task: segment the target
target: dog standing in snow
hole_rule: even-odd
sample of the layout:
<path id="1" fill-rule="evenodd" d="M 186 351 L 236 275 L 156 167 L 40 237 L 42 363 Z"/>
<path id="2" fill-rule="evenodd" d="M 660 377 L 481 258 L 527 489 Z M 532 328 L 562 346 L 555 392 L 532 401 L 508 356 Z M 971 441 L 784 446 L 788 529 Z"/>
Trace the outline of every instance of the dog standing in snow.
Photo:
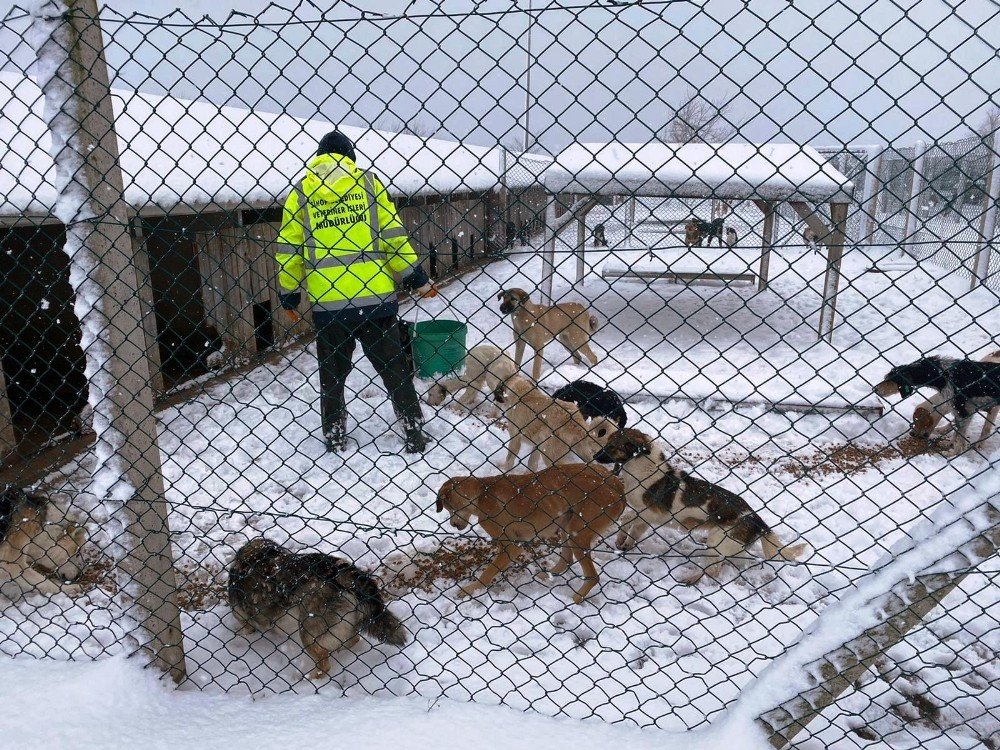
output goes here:
<path id="1" fill-rule="evenodd" d="M 818 249 L 818 238 L 815 231 L 807 226 L 802 233 L 804 244 L 810 249 L 814 251 Z"/>
<path id="2" fill-rule="evenodd" d="M 483 477 L 462 476 L 448 479 L 437 492 L 436 512 L 448 511 L 453 528 L 464 530 L 475 516 L 481 528 L 494 540 L 503 544 L 500 550 L 475 581 L 461 586 L 461 596 L 468 596 L 485 588 L 525 552 L 523 545 L 545 543 L 559 547 L 560 561 L 549 572 L 555 575 L 561 574 L 575 561 L 579 562 L 585 576 L 583 585 L 575 592 L 574 603 L 581 603 L 598 582 L 599 577 L 590 553 L 594 546 L 613 526 L 625 508 L 624 484 L 604 468 L 585 464 L 551 467 L 537 473 Z"/>
<path id="3" fill-rule="evenodd" d="M 262 537 L 249 542 L 238 551 L 229 571 L 228 595 L 234 615 L 242 627 L 264 631 L 275 628 L 290 636 L 297 633 L 305 650 L 314 661 L 315 667 L 308 677 L 318 679 L 329 674 L 331 653 L 356 645 L 362 631 L 382 642 L 404 646 L 408 637 L 401 623 L 387 608 L 375 579 L 346 560 L 322 553 L 296 554 Z"/>
<path id="4" fill-rule="evenodd" d="M 599 463 L 614 465 L 625 483 L 627 501 L 631 519 L 623 523 L 615 545 L 622 550 L 634 548 L 642 534 L 650 527 L 674 522 L 688 529 L 707 527 L 709 531 L 708 546 L 713 559 L 705 569 L 686 579 L 685 583 L 696 583 L 704 572 L 714 576 L 727 558 L 748 553 L 751 546 L 759 540 L 765 559 L 799 560 L 807 550 L 807 544 L 785 546 L 771 529 L 743 498 L 720 486 L 692 476 L 671 466 L 664 451 L 652 438 L 637 430 L 627 429 L 613 435 L 593 459 Z"/>
<path id="5" fill-rule="evenodd" d="M 555 339 L 567 349 L 576 363 L 581 364 L 584 356 L 596 367 L 599 359 L 589 346 L 591 337 L 598 330 L 599 320 L 583 304 L 574 302 L 562 303 L 550 306 L 532 303 L 527 292 L 517 287 L 501 291 L 497 298 L 501 302 L 500 311 L 502 315 L 511 315 L 515 341 L 515 365 L 519 369 L 522 363 L 526 344 L 531 346 L 535 353 L 532 369 L 532 378 L 537 382 L 541 374 L 544 348 Z"/>
<path id="6" fill-rule="evenodd" d="M 583 416 L 587 419 L 593 419 L 605 417 L 615 421 L 620 429 L 626 428 L 627 418 L 622 398 L 612 390 L 585 380 L 577 380 L 559 388 L 553 395 L 554 399 L 573 403 L 578 406 Z"/>
<path id="7" fill-rule="evenodd" d="M 992 361 L 978 361 L 935 356 L 920 359 L 908 364 L 894 367 L 873 390 L 884 399 L 897 394 L 905 399 L 914 393 L 917 388 L 930 387 L 938 392 L 939 409 L 953 412 L 955 416 L 954 427 L 956 436 L 948 455 L 956 456 L 964 452 L 969 446 L 967 431 L 972 417 L 977 411 L 991 410 L 981 439 L 986 435 L 996 415 L 994 410 L 1000 407 L 1000 363 Z"/>
<path id="8" fill-rule="evenodd" d="M 549 466 L 572 461 L 574 455 L 584 461 L 590 461 L 606 440 L 617 428 L 614 422 L 602 416 L 588 421 L 577 405 L 568 401 L 556 400 L 523 377 L 515 376 L 498 386 L 493 396 L 504 413 L 509 437 L 508 456 L 504 467 L 508 472 L 515 466 L 523 441 L 534 447 L 529 459 L 529 468 L 539 468 L 540 460 Z"/>
<path id="9" fill-rule="evenodd" d="M 513 376 L 518 371 L 513 361 L 497 347 L 485 344 L 474 347 L 468 352 L 465 362 L 465 369 L 462 375 L 444 380 L 431 387 L 426 398 L 428 405 L 439 406 L 444 402 L 448 395 L 462 391 L 458 398 L 459 403 L 467 407 L 471 407 L 480 393 L 492 394 L 501 382 Z"/>
<path id="10" fill-rule="evenodd" d="M 911 435 L 924 440 L 928 440 L 942 418 L 952 413 L 952 405 L 942 392 L 938 392 L 914 408 L 912 420 Z M 997 416 L 1000 411 L 1000 406 L 995 406 L 990 409 L 980 434 L 979 441 L 985 440 L 995 429 Z M 980 362 L 1000 363 L 1000 349 L 982 358 Z"/>

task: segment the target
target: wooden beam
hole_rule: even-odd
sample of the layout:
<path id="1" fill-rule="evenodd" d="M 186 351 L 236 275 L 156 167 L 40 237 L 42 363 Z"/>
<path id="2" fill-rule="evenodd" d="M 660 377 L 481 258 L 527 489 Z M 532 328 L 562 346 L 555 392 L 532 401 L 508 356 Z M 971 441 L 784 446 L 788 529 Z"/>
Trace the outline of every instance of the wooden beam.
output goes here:
<path id="1" fill-rule="evenodd" d="M 832 341 L 835 322 L 836 307 L 841 276 L 841 266 L 844 248 L 848 203 L 830 203 L 831 215 L 834 228 L 822 238 L 827 247 L 827 269 L 824 281 L 823 298 L 819 326 L 820 340 Z"/>
<path id="2" fill-rule="evenodd" d="M 811 230 L 815 233 L 818 242 L 824 242 L 827 236 L 832 230 L 820 219 L 812 208 L 807 203 L 796 201 L 791 201 L 790 205 Z"/>
<path id="3" fill-rule="evenodd" d="M 764 218 L 762 232 L 762 246 L 758 278 L 758 291 L 763 291 L 767 286 L 769 275 L 769 263 L 772 250 L 775 220 L 775 203 L 771 201 L 754 201 L 762 211 Z"/>
<path id="4" fill-rule="evenodd" d="M 17 445 L 17 438 L 12 419 L 12 413 L 6 387 L 6 380 L 1 366 L 0 369 L 0 463 L 16 451 Z"/>
<path id="5" fill-rule="evenodd" d="M 576 284 L 583 285 L 585 273 L 586 226 L 586 218 L 594 204 L 592 204 L 584 210 L 578 213 L 577 238 L 577 242 L 575 250 L 576 262 Z"/>
<path id="6" fill-rule="evenodd" d="M 47 101 L 64 101 L 51 126 L 54 161 L 73 166 L 69 190 L 85 190 L 81 210 L 94 219 L 71 222 L 67 227 L 67 247 L 77 271 L 74 288 L 84 330 L 95 323 L 101 327 L 100 341 L 85 342 L 91 392 L 98 388 L 96 452 L 112 475 L 120 473 L 120 479 L 105 488 L 98 500 L 107 503 L 118 526 L 113 535 L 119 589 L 115 599 L 126 623 L 136 623 L 124 642 L 147 653 L 153 665 L 180 681 L 185 677 L 185 659 L 165 493 L 147 350 L 129 222 L 104 45 L 96 0 L 61 0 L 63 13 L 33 17 L 39 58 L 57 62 L 50 78 L 39 82 Z"/>
<path id="7" fill-rule="evenodd" d="M 151 276 L 150 262 L 141 218 L 133 217 L 130 222 L 132 248 L 138 283 L 138 294 L 146 345 L 146 353 L 150 376 L 150 385 L 155 395 L 163 393 L 165 389 L 158 337 L 158 326 L 155 313 L 155 299 Z"/>
<path id="8" fill-rule="evenodd" d="M 818 677 L 816 686 L 761 714 L 757 721 L 768 734 L 772 746 L 779 749 L 787 746 L 806 725 L 860 679 L 878 657 L 897 644 L 955 589 L 976 566 L 994 556 L 1000 546 L 1000 513 L 988 506 L 985 510 L 992 525 L 948 558 L 957 559 L 961 572 L 924 574 L 898 581 L 883 595 L 866 603 L 870 611 L 881 612 L 880 622 L 819 659 L 805 666 L 802 673 Z"/>

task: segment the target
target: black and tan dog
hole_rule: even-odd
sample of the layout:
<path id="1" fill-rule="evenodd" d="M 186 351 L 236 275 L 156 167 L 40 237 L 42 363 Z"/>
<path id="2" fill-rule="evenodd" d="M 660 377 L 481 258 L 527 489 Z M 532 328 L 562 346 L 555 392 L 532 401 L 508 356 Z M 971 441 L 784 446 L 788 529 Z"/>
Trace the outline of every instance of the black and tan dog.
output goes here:
<path id="1" fill-rule="evenodd" d="M 719 248 L 722 246 L 723 239 L 724 223 L 722 218 L 706 221 L 696 218 L 691 218 L 685 225 L 685 244 L 689 247 L 700 247 L 707 236 L 707 246 L 711 246 L 713 238 L 717 239 Z"/>
<path id="2" fill-rule="evenodd" d="M 387 608 L 375 579 L 346 560 L 322 553 L 296 554 L 262 537 L 250 541 L 239 550 L 230 568 L 228 593 L 233 612 L 242 627 L 262 631 L 277 629 L 290 636 L 297 633 L 305 650 L 314 661 L 315 669 L 308 675 L 313 680 L 329 674 L 331 653 L 356 644 L 362 631 L 381 641 L 399 646 L 404 646 L 408 637 L 401 623 Z"/>
<path id="3" fill-rule="evenodd" d="M 961 454 L 969 447 L 967 432 L 972 416 L 978 411 L 991 410 L 1000 405 L 1000 363 L 932 356 L 920 359 L 908 364 L 894 367 L 874 389 L 878 395 L 885 398 L 896 395 L 907 398 L 919 388 L 928 387 L 938 391 L 941 397 L 940 401 L 954 413 L 956 437 L 949 453 L 954 456 Z"/>
<path id="4" fill-rule="evenodd" d="M 674 523 L 689 529 L 707 528 L 709 533 L 707 545 L 714 560 L 702 571 L 685 579 L 685 583 L 695 583 L 705 571 L 712 576 L 726 559 L 747 553 L 752 545 L 759 540 L 765 559 L 780 557 L 789 560 L 799 560 L 806 550 L 806 545 L 785 546 L 761 517 L 738 495 L 720 486 L 692 476 L 671 466 L 663 449 L 648 436 L 638 430 L 626 429 L 612 436 L 604 448 L 595 455 L 595 461 L 615 466 L 625 484 L 627 502 L 633 518 L 623 525 L 616 542 L 619 549 L 632 549 L 648 527 Z"/>
<path id="5" fill-rule="evenodd" d="M 11 582 L 23 593 L 35 592 L 50 595 L 61 593 L 77 597 L 84 589 L 71 581 L 79 576 L 78 553 L 86 538 L 85 530 L 63 519 L 57 521 L 49 519 L 51 507 L 47 499 L 8 485 L 0 491 L 0 585 Z"/>

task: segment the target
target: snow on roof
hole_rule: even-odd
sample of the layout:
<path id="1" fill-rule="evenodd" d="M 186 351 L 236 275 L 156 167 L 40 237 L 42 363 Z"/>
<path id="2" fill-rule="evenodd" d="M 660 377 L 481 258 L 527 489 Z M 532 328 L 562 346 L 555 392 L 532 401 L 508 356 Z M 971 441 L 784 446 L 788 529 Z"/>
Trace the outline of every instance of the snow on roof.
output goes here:
<path id="1" fill-rule="evenodd" d="M 835 169 L 811 147 L 788 144 L 681 144 L 577 143 L 561 152 L 543 176 L 544 185 L 551 192 L 610 195 L 627 193 L 667 197 L 706 197 L 710 195 L 725 198 L 848 202 L 852 186 L 849 180 Z"/>
<path id="2" fill-rule="evenodd" d="M 284 199 L 292 180 L 302 172 L 306 159 L 315 153 L 317 141 L 334 126 L 326 122 L 140 92 L 113 90 L 113 99 L 127 202 L 140 213 L 161 213 L 183 206 L 195 209 L 210 205 L 232 207 L 242 205 L 267 206 Z M 479 192 L 498 189 L 501 177 L 500 149 L 345 126 L 340 129 L 355 141 L 359 167 L 375 169 L 393 196 Z M 47 215 L 55 203 L 54 174 L 41 92 L 35 81 L 19 73 L 0 71 L 0 100 L 6 100 L 0 118 L 0 216 Z"/>

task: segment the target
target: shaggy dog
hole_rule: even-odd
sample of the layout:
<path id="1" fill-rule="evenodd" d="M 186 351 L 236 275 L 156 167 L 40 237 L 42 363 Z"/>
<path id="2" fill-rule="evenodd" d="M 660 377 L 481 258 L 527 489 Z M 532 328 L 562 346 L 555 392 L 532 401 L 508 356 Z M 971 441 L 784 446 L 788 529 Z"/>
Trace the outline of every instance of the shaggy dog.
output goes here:
<path id="1" fill-rule="evenodd" d="M 806 550 L 806 544 L 786 547 L 764 521 L 741 497 L 726 489 L 673 468 L 668 461 L 664 450 L 647 435 L 635 429 L 626 429 L 612 436 L 604 448 L 595 455 L 595 462 L 614 465 L 625 482 L 627 502 L 633 518 L 624 524 L 616 543 L 620 550 L 632 549 L 649 526 L 675 523 L 688 529 L 707 526 L 709 533 L 708 546 L 713 559 L 704 571 L 713 576 L 726 558 L 748 553 L 750 546 L 759 541 L 766 559 L 799 560 Z M 694 583 L 703 575 L 700 571 L 684 582 Z"/>
<path id="2" fill-rule="evenodd" d="M 701 247 L 703 240 L 707 237 L 707 246 L 711 246 L 713 238 L 717 239 L 718 247 L 722 247 L 724 226 L 723 219 L 720 218 L 709 221 L 704 221 L 697 218 L 692 218 L 685 225 L 685 242 L 689 248 L 695 246 Z"/>
<path id="3" fill-rule="evenodd" d="M 898 395 L 905 399 L 914 393 L 917 388 L 929 387 L 937 390 L 941 405 L 954 412 L 956 437 L 949 455 L 956 456 L 968 449 L 967 429 L 972 417 L 978 411 L 994 409 L 1000 405 L 1000 363 L 933 356 L 919 359 L 914 362 L 892 368 L 882 381 L 873 389 L 882 398 Z"/>
<path id="4" fill-rule="evenodd" d="M 558 389 L 553 395 L 553 399 L 575 403 L 585 418 L 590 419 L 601 417 L 606 417 L 615 421 L 620 429 L 626 428 L 627 417 L 624 407 L 624 403 L 620 396 L 612 390 L 585 380 L 577 380 Z"/>
<path id="5" fill-rule="evenodd" d="M 914 408 L 910 435 L 927 441 L 931 435 L 941 419 L 952 412 L 951 403 L 940 391 Z M 1000 407 L 994 407 L 990 409 L 978 440 L 985 440 L 995 428 L 997 416 L 1000 411 Z M 983 357 L 980 361 L 985 362 L 1000 363 L 1000 350 Z"/>
<path id="6" fill-rule="evenodd" d="M 406 644 L 406 632 L 401 623 L 387 608 L 374 578 L 344 559 L 321 553 L 296 554 L 262 537 L 249 542 L 238 551 L 229 571 L 228 593 L 233 612 L 243 628 L 264 631 L 275 628 L 290 636 L 297 633 L 305 650 L 314 661 L 315 667 L 308 677 L 314 680 L 328 675 L 330 654 L 358 643 L 360 632 L 365 632 L 380 641 L 399 646 Z"/>

